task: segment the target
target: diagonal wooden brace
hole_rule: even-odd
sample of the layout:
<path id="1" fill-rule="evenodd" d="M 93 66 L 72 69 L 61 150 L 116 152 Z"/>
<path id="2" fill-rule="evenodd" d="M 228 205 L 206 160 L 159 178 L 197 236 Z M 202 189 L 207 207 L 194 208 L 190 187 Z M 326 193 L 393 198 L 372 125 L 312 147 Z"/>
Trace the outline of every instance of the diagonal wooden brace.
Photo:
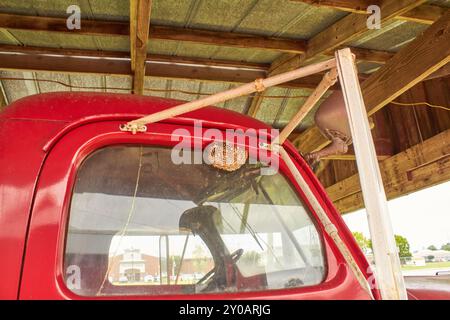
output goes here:
<path id="1" fill-rule="evenodd" d="M 293 131 L 301 122 L 305 117 L 312 109 L 329 88 L 335 84 L 338 77 L 338 73 L 335 67 L 326 73 L 319 84 L 313 92 L 307 99 L 296 114 L 282 131 L 279 136 L 278 144 L 282 145 L 284 142 Z"/>

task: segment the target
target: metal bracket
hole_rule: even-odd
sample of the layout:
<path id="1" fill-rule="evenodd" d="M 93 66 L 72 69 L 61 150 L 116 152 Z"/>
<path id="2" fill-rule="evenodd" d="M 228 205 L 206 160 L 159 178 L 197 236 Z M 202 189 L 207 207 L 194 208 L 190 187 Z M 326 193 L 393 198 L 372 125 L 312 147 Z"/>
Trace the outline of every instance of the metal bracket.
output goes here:
<path id="1" fill-rule="evenodd" d="M 260 79 L 256 79 L 254 82 L 256 92 L 263 92 L 266 88 L 263 81 L 265 80 L 262 78 L 258 78 Z"/>
<path id="2" fill-rule="evenodd" d="M 144 125 L 133 123 L 128 123 L 124 124 L 121 124 L 119 127 L 120 130 L 124 132 L 131 132 L 133 135 L 137 133 L 138 132 L 145 132 L 147 131 L 147 127 Z"/>

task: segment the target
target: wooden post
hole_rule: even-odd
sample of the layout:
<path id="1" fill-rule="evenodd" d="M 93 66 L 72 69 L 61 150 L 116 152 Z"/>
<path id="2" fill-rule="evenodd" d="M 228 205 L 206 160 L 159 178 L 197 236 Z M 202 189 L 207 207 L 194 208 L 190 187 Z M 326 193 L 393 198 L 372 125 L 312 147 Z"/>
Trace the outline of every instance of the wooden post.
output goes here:
<path id="1" fill-rule="evenodd" d="M 2 81 L 0 79 L 0 111 L 5 107 L 8 105 L 8 101 L 5 90 L 4 89 Z"/>
<path id="2" fill-rule="evenodd" d="M 336 52 L 336 62 L 350 126 L 355 152 L 363 196 L 366 207 L 373 248 L 376 267 L 375 273 L 380 292 L 383 299 L 394 300 L 407 300 L 407 295 L 401 270 L 399 258 L 388 210 L 386 197 L 367 115 L 354 61 L 354 57 L 349 49 L 343 49 Z"/>
<path id="3" fill-rule="evenodd" d="M 131 67 L 133 74 L 133 93 L 142 95 L 143 93 L 145 75 L 147 51 L 147 46 L 149 34 L 149 30 L 151 9 L 152 0 L 130 0 L 130 45 Z"/>
<path id="4" fill-rule="evenodd" d="M 136 57 L 136 35 L 137 27 L 138 5 L 138 0 L 130 0 L 130 52 L 130 56 L 131 70 L 134 74 L 135 69 Z"/>

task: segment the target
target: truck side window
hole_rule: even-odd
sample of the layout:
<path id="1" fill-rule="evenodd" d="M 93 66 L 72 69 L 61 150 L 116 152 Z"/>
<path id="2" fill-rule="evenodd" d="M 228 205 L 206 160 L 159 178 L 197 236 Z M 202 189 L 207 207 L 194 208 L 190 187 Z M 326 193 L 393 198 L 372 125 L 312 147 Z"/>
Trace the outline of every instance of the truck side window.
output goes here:
<path id="1" fill-rule="evenodd" d="M 204 164 L 174 164 L 171 160 L 171 148 L 135 145 L 115 145 L 99 149 L 85 159 L 78 170 L 70 206 L 69 224 L 66 239 L 64 262 L 66 286 L 80 296 L 188 294 L 269 290 L 316 285 L 323 281 L 325 274 L 325 262 L 321 239 L 308 211 L 287 179 L 280 173 L 273 175 L 261 175 L 258 166 L 246 164 L 232 173 Z"/>

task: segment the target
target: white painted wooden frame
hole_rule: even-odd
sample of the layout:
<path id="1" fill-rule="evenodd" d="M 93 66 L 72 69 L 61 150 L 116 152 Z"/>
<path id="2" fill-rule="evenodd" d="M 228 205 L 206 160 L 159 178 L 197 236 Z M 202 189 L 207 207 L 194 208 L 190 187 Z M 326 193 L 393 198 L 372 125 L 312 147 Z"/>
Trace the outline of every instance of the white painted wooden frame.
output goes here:
<path id="1" fill-rule="evenodd" d="M 375 261 L 375 275 L 382 298 L 392 300 L 406 300 L 407 296 L 399 258 L 388 210 L 387 201 L 374 146 L 366 110 L 357 75 L 354 57 L 350 50 L 348 48 L 337 51 L 335 55 L 337 68 L 342 91 L 344 97 L 348 119 L 355 151 L 356 159 L 363 197 L 367 213 Z"/>

